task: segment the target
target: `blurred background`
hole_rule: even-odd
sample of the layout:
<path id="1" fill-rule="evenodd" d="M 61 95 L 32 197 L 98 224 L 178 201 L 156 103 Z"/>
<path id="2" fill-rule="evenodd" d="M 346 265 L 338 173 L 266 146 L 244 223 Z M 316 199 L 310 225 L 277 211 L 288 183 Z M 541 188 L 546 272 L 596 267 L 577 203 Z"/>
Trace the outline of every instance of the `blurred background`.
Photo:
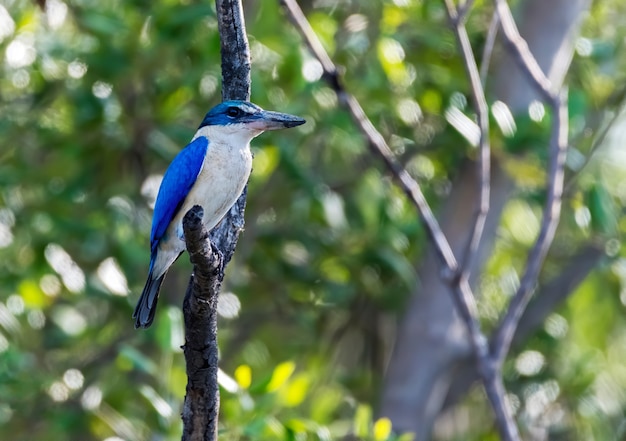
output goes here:
<path id="1" fill-rule="evenodd" d="M 206 111 L 221 100 L 220 54 L 214 3 L 190 0 L 38 0 L 0 0 L 0 439 L 13 440 L 172 440 L 181 438 L 180 410 L 185 388 L 181 305 L 191 267 L 184 254 L 165 280 L 155 324 L 147 331 L 135 331 L 130 315 L 147 276 L 152 206 L 164 169 L 193 134 Z M 428 316 L 411 317 L 409 305 L 426 298 L 423 271 L 430 264 L 426 236 L 415 211 L 374 158 L 332 90 L 321 79 L 322 67 L 312 59 L 275 1 L 248 1 L 244 3 L 252 56 L 252 100 L 263 107 L 306 117 L 307 124 L 294 130 L 265 134 L 253 141 L 254 168 L 249 187 L 246 227 L 227 273 L 220 304 L 220 340 L 222 377 L 221 438 L 225 440 L 266 440 L 397 439 L 412 439 L 410 424 L 396 424 L 391 390 L 405 387 L 396 372 L 417 372 L 393 345 L 411 322 L 435 329 Z M 541 311 L 504 368 L 510 402 L 527 439 L 618 440 L 626 434 L 626 261 L 622 234 L 626 227 L 622 206 L 626 195 L 625 121 L 622 112 L 626 88 L 626 5 L 619 0 L 599 0 L 575 16 L 581 30 L 568 34 L 573 60 L 566 78 L 570 96 L 570 137 L 563 219 L 539 285 L 564 294 Z M 445 221 L 445 204 L 458 188 L 471 188 L 476 130 L 465 72 L 441 0 L 302 1 L 308 19 L 335 61 L 344 68 L 346 83 Z M 497 218 L 485 234 L 491 246 L 476 265 L 480 314 L 486 329 L 493 327 L 515 289 L 541 220 L 550 124 L 549 110 L 534 100 L 518 109 L 501 101 L 492 108 L 492 141 L 496 175 L 506 177 Z M 447 402 L 455 408 L 426 416 L 434 440 L 498 439 L 480 388 L 467 387 Z M 476 1 L 467 25 L 477 58 L 481 58 L 493 11 L 491 2 Z M 475 206 L 469 197 L 453 216 L 467 228 Z M 493 70 L 486 75 L 489 104 L 512 83 L 491 87 Z M 415 349 L 420 366 L 435 366 L 435 353 Z M 503 48 L 496 44 L 490 66 L 503 65 Z M 512 2 L 517 13 L 525 2 Z"/>

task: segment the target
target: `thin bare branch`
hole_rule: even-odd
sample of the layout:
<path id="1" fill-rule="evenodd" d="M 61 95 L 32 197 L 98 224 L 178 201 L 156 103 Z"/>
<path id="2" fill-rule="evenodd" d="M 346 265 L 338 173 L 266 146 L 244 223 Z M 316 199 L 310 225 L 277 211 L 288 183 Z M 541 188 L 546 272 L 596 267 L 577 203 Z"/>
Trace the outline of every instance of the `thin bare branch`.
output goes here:
<path id="1" fill-rule="evenodd" d="M 564 171 L 568 140 L 568 126 L 567 95 L 565 91 L 559 93 L 553 90 L 554 86 L 543 71 L 530 51 L 526 42 L 520 35 L 506 0 L 493 0 L 501 22 L 505 45 L 521 69 L 551 108 L 553 113 L 552 134 L 550 145 L 550 162 L 547 183 L 547 196 L 539 235 L 528 257 L 525 271 L 521 279 L 519 288 L 510 303 L 506 313 L 495 332 L 491 351 L 497 364 L 501 365 L 509 352 L 512 340 L 523 313 L 533 294 L 538 275 L 554 237 L 560 218 L 564 179 Z"/>
<path id="2" fill-rule="evenodd" d="M 506 0 L 494 0 L 498 16 L 499 14 L 505 44 L 522 71 L 529 79 L 534 87 L 551 107 L 553 112 L 552 137 L 550 144 L 550 153 L 551 157 L 548 174 L 547 195 L 539 236 L 527 259 L 526 269 L 520 282 L 520 286 L 510 303 L 506 313 L 494 335 L 492 351 L 497 363 L 502 364 L 509 351 L 512 339 L 521 317 L 532 296 L 539 272 L 554 237 L 560 217 L 563 188 L 565 162 L 568 138 L 567 92 L 555 92 L 552 84 L 530 51 L 526 42 L 520 35 Z"/>
<path id="3" fill-rule="evenodd" d="M 464 23 L 474 3 L 474 0 L 465 0 L 461 2 L 460 3 L 457 10 L 457 19 L 460 24 Z M 454 6 L 453 3 L 452 6 Z"/>
<path id="4" fill-rule="evenodd" d="M 488 345 L 477 320 L 477 309 L 474 296 L 467 280 L 459 277 L 458 270 L 459 266 L 451 248 L 421 190 L 419 185 L 397 161 L 387 143 L 368 118 L 358 101 L 345 90 L 337 74 L 338 70 L 324 49 L 298 4 L 295 0 L 282 0 L 281 2 L 289 17 L 302 36 L 307 46 L 322 65 L 324 72 L 324 77 L 330 84 L 337 94 L 341 103 L 347 108 L 355 123 L 366 139 L 372 153 L 380 157 L 409 199 L 417 209 L 425 225 L 427 234 L 435 246 L 443 266 L 442 277 L 450 283 L 453 288 L 453 299 L 460 315 L 467 326 L 471 344 L 478 359 L 482 360 L 488 352 Z"/>
<path id="5" fill-rule="evenodd" d="M 446 269 L 447 274 L 454 275 L 458 269 L 458 265 L 448 242 L 423 194 L 419 185 L 397 161 L 387 143 L 368 118 L 358 101 L 340 86 L 339 94 L 342 102 L 348 109 L 354 121 L 365 137 L 371 150 L 382 159 L 388 169 L 396 179 L 405 193 L 418 210 L 426 226 L 427 232 L 435 244 Z"/>
<path id="6" fill-rule="evenodd" d="M 490 165 L 491 159 L 489 133 L 489 121 L 488 108 L 477 65 L 465 26 L 461 19 L 461 12 L 456 10 L 452 0 L 444 0 L 447 8 L 448 16 L 455 34 L 462 56 L 466 73 L 470 82 L 470 87 L 476 111 L 480 133 L 479 140 L 479 154 L 477 163 L 479 179 L 479 193 L 478 206 L 474 216 L 470 239 L 464 252 L 459 270 L 459 278 L 469 280 L 471 264 L 476 257 L 484 229 L 486 218 L 489 210 L 490 188 Z M 465 6 L 471 6 L 471 2 L 465 2 Z"/>
<path id="7" fill-rule="evenodd" d="M 583 247 L 570 258 L 559 274 L 541 286 L 524 312 L 515 333 L 512 343 L 513 350 L 522 346 L 544 323 L 547 317 L 552 313 L 568 298 L 572 295 L 603 258 L 604 254 L 604 247 L 594 244 L 590 244 Z M 459 373 L 452 383 L 445 401 L 444 408 L 448 408 L 456 404 L 465 395 L 472 384 L 480 378 L 472 365 L 472 360 L 467 359 L 457 368 Z"/>
<path id="8" fill-rule="evenodd" d="M 521 37 L 509 6 L 506 0 L 494 0 L 497 13 L 499 17 L 505 44 L 510 54 L 517 63 L 519 67 L 528 77 L 547 102 L 556 103 L 559 99 L 559 94 L 553 90 L 553 84 L 542 70 L 537 61 L 530 51 L 528 45 L 525 40 Z"/>
<path id="9" fill-rule="evenodd" d="M 458 269 L 458 264 L 447 240 L 433 214 L 423 194 L 419 185 L 397 161 L 385 140 L 368 118 L 358 101 L 346 91 L 339 79 L 337 68 L 330 58 L 295 0 L 282 0 L 281 2 L 290 19 L 302 36 L 306 45 L 321 64 L 324 71 L 324 77 L 334 89 L 340 101 L 347 109 L 360 130 L 365 137 L 372 152 L 381 158 L 400 186 L 418 210 L 425 224 L 428 235 L 435 244 L 439 255 L 443 261 L 448 278 L 454 277 Z"/>
<path id="10" fill-rule="evenodd" d="M 473 260 L 476 256 L 484 229 L 486 219 L 489 209 L 490 187 L 490 160 L 489 121 L 488 108 L 478 68 L 464 23 L 464 17 L 473 3 L 468 1 L 463 5 L 464 9 L 456 9 L 452 0 L 444 0 L 450 22 L 456 37 L 464 63 L 465 70 L 470 82 L 470 87 L 476 111 L 480 133 L 479 142 L 479 157 L 477 162 L 479 179 L 479 191 L 478 206 L 474 217 L 469 241 L 465 249 L 459 270 L 459 289 L 469 281 L 470 271 Z M 506 394 L 502 378 L 501 368 L 492 358 L 488 351 L 480 351 L 475 347 L 476 363 L 484 386 L 487 397 L 494 411 L 496 424 L 503 440 L 512 441 L 520 439 L 519 431 L 509 408 L 506 403 Z M 473 324 L 464 317 L 467 326 L 470 331 Z M 457 302 L 457 308 L 464 307 Z"/>
<path id="11" fill-rule="evenodd" d="M 337 74 L 337 69 L 318 39 L 299 6 L 295 0 L 282 0 L 281 2 L 289 17 L 302 36 L 305 42 L 322 65 L 324 70 L 324 77 L 330 84 L 338 95 L 340 101 L 348 110 L 354 121 L 366 139 L 368 145 L 373 153 L 380 157 L 409 199 L 417 209 L 425 225 L 427 233 L 434 244 L 443 265 L 442 276 L 452 284 L 455 293 L 454 298 L 460 314 L 468 326 L 471 341 L 477 353 L 486 353 L 487 349 L 485 338 L 482 334 L 476 318 L 476 306 L 473 293 L 466 280 L 458 283 L 458 264 L 448 242 L 423 194 L 419 185 L 398 162 L 383 137 L 367 117 L 363 109 L 357 100 L 345 90 Z"/>
<path id="12" fill-rule="evenodd" d="M 564 92 L 555 100 L 550 149 L 550 162 L 547 183 L 547 197 L 539 235 L 535 244 L 528 256 L 525 272 L 521 279 L 519 288 L 510 303 L 506 313 L 494 334 L 492 349 L 496 362 L 501 365 L 509 351 L 513 337 L 523 313 L 532 297 L 535 287 L 539 272 L 552 242 L 560 219 L 564 179 L 564 171 L 566 155 L 568 144 L 568 117 L 566 92 Z"/>
<path id="13" fill-rule="evenodd" d="M 494 411 L 496 421 L 502 441 L 520 441 L 521 439 L 517 425 L 514 420 L 509 406 L 506 402 L 506 391 L 504 386 L 500 367 L 494 364 L 491 357 L 488 357 L 491 372 L 487 373 L 481 373 L 482 378 L 487 396 Z"/>
<path id="14" fill-rule="evenodd" d="M 290 19 L 298 31 L 302 36 L 305 44 L 314 56 L 321 64 L 323 68 L 324 74 L 333 77 L 337 77 L 337 72 L 336 67 L 312 28 L 302 10 L 295 0 L 281 0 L 281 4 L 288 13 Z"/>
<path id="15" fill-rule="evenodd" d="M 481 82 L 483 86 L 485 86 L 493 51 L 500 24 L 499 15 L 496 13 L 494 13 L 491 20 L 482 54 L 480 68 L 480 72 Z"/>

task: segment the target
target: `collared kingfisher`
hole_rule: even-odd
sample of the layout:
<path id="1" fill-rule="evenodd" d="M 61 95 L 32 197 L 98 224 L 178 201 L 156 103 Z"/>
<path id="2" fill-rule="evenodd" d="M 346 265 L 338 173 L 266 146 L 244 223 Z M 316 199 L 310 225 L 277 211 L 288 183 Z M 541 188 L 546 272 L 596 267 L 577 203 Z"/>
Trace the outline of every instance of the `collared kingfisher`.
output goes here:
<path id="1" fill-rule="evenodd" d="M 208 231 L 215 227 L 241 194 L 251 172 L 252 164 L 252 155 L 249 142 L 264 131 L 295 127 L 305 123 L 304 119 L 292 115 L 264 110 L 257 105 L 244 101 L 225 101 L 211 109 L 206 115 L 190 143 L 176 156 L 165 172 L 155 203 L 150 239 L 151 255 L 148 278 L 133 314 L 136 328 L 148 328 L 154 319 L 160 289 L 169 268 L 186 248 L 182 225 L 183 216 L 195 205 L 199 205 L 204 209 L 203 224 Z"/>

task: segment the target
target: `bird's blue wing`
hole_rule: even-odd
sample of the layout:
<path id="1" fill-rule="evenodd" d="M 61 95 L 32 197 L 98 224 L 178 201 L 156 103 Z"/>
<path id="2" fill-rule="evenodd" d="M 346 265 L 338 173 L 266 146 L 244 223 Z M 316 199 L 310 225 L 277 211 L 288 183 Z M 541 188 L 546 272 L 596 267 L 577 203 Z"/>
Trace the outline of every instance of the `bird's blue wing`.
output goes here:
<path id="1" fill-rule="evenodd" d="M 208 139 L 204 137 L 198 137 L 179 152 L 166 171 L 159 189 L 155 205 L 150 239 L 152 252 L 154 253 L 159 241 L 163 236 L 170 223 L 180 208 L 200 172 L 209 144 Z"/>

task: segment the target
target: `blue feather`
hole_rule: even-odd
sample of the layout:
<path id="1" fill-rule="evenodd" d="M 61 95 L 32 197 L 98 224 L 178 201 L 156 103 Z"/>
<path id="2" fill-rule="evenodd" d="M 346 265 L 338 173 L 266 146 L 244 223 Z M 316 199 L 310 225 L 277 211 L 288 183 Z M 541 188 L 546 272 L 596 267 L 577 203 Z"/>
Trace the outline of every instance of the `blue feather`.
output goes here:
<path id="1" fill-rule="evenodd" d="M 177 213 L 195 182 L 201 170 L 205 158 L 209 143 L 208 139 L 204 137 L 198 137 L 184 148 L 174 159 L 166 171 L 158 193 L 155 205 L 151 234 L 151 258 L 149 275 L 145 286 L 132 316 L 136 319 L 135 327 L 148 328 L 153 321 L 159 294 L 167 269 L 157 275 L 154 274 L 154 266 L 157 256 L 158 246 L 170 223 Z"/>
<path id="2" fill-rule="evenodd" d="M 150 238 L 152 254 L 155 255 L 158 244 L 165 233 L 170 223 L 177 213 L 195 182 L 200 172 L 209 144 L 208 138 L 198 137 L 184 148 L 174 159 L 166 171 L 158 193 L 155 205 L 151 234 Z"/>

